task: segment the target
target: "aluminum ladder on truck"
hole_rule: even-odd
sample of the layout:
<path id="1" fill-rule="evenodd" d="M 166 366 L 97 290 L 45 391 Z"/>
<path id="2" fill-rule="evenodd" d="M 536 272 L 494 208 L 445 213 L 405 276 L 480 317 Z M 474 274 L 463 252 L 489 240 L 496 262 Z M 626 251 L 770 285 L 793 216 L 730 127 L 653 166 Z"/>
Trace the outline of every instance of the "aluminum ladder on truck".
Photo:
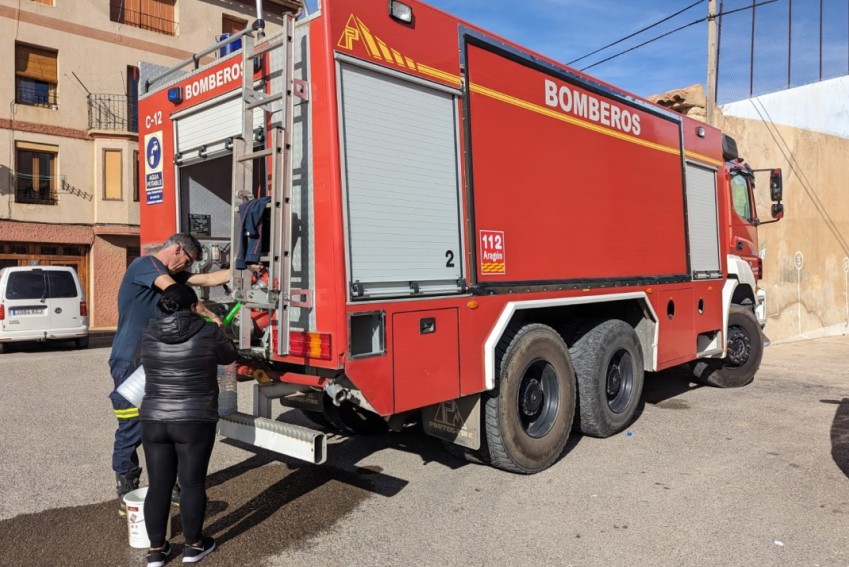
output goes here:
<path id="1" fill-rule="evenodd" d="M 285 356 L 289 349 L 289 306 L 309 306 L 309 293 L 291 289 L 291 257 L 292 227 L 291 223 L 292 165 L 291 144 L 295 96 L 305 97 L 305 84 L 294 79 L 294 15 L 286 14 L 283 32 L 267 40 L 261 37 L 261 27 L 258 34 L 248 34 L 243 38 L 242 109 L 242 134 L 233 140 L 233 228 L 230 250 L 239 250 L 243 230 L 239 208 L 258 198 L 269 197 L 267 217 L 263 225 L 268 231 L 269 250 L 259 258 L 268 271 L 267 286 L 252 286 L 250 270 L 236 271 L 231 284 L 234 298 L 242 302 L 242 323 L 239 328 L 238 345 L 240 349 L 253 351 L 257 354 Z M 250 310 L 266 310 L 277 333 L 270 333 L 265 347 L 253 346 L 251 338 Z M 255 80 L 257 71 L 262 71 L 263 79 Z M 262 143 L 264 147 L 255 151 L 255 143 Z M 305 297 L 307 301 L 294 301 L 293 297 Z"/>
<path id="2" fill-rule="evenodd" d="M 241 94 L 242 102 L 242 132 L 232 140 L 233 162 L 231 251 L 240 250 L 243 229 L 239 207 L 263 197 L 270 197 L 263 211 L 263 226 L 268 229 L 269 250 L 258 259 L 268 269 L 268 286 L 253 286 L 251 270 L 235 270 L 230 283 L 233 298 L 242 303 L 237 347 L 258 356 L 287 355 L 289 348 L 289 306 L 310 306 L 308 291 L 291 289 L 291 224 L 292 163 L 291 144 L 295 96 L 306 99 L 306 84 L 294 78 L 294 15 L 286 14 L 283 32 L 267 40 L 263 38 L 261 23 L 253 33 L 244 34 L 242 41 L 243 66 Z M 290 392 L 291 385 L 279 383 L 268 385 L 254 384 L 254 415 L 237 413 L 218 419 L 218 433 L 223 436 L 315 463 L 323 463 L 326 458 L 326 437 L 324 433 L 271 419 L 271 400 Z M 269 332 L 265 347 L 252 344 L 252 325 L 251 311 L 267 311 L 276 334 Z M 305 297 L 306 301 L 294 301 L 292 294 Z M 256 81 L 256 73 L 262 71 L 263 78 Z M 254 149 L 258 143 L 263 143 L 262 149 Z"/>

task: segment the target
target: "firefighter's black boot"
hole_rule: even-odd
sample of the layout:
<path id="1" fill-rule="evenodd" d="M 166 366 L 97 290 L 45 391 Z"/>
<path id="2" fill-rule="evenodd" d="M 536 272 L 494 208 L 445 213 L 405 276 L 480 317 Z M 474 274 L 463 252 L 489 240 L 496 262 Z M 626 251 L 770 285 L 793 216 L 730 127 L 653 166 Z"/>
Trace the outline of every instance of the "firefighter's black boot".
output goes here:
<path id="1" fill-rule="evenodd" d="M 140 467 L 124 475 L 116 474 L 116 489 L 119 502 L 119 516 L 123 517 L 126 516 L 126 505 L 124 501 L 124 496 L 128 493 L 138 488 L 140 478 L 142 471 Z"/>

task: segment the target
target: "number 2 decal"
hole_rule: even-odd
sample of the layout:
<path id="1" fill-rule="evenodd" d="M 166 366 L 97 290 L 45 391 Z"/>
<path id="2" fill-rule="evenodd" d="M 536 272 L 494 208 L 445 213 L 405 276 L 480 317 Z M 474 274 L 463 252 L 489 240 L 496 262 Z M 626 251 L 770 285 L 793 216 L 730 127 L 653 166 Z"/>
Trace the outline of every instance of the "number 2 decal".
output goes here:
<path id="1" fill-rule="evenodd" d="M 446 263 L 446 267 L 451 268 L 455 267 L 454 262 L 454 253 L 452 250 L 448 250 L 447 252 L 446 250 L 445 256 L 447 259 Z"/>

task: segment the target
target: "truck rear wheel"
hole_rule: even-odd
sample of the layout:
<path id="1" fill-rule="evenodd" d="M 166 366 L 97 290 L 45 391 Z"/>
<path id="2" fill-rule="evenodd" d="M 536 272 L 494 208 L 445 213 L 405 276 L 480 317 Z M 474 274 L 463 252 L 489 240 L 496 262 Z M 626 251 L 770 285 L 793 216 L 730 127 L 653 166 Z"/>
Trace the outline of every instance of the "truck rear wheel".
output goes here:
<path id="1" fill-rule="evenodd" d="M 548 326 L 537 324 L 529 324 L 517 330 L 508 331 L 502 344 L 507 345 L 498 367 L 498 385 L 484 400 L 484 452 L 486 460 L 497 468 L 518 473 L 529 474 L 541 471 L 552 465 L 564 450 L 574 416 L 575 400 L 574 372 L 566 345 L 558 333 Z"/>
<path id="2" fill-rule="evenodd" d="M 690 364 L 697 382 L 716 387 L 725 388 L 742 387 L 752 382 L 762 360 L 764 343 L 760 326 L 753 312 L 746 307 L 739 305 L 732 305 L 729 313 L 727 347 L 726 357 L 722 359 L 705 359 Z"/>
<path id="3" fill-rule="evenodd" d="M 622 320 L 607 320 L 596 325 L 577 339 L 570 350 L 578 384 L 578 404 L 579 426 L 583 433 L 594 437 L 605 438 L 621 431 L 632 422 L 640 400 L 644 382 L 644 371 L 642 349 L 634 329 Z"/>

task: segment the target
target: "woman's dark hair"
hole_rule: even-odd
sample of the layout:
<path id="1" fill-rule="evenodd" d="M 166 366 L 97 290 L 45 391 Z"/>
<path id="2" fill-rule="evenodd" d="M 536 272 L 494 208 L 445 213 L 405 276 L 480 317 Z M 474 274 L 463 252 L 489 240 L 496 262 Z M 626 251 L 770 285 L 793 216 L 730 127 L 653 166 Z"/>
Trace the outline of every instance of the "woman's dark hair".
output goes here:
<path id="1" fill-rule="evenodd" d="M 192 306 L 198 302 L 197 296 L 192 287 L 182 283 L 175 283 L 165 289 L 162 293 L 159 301 L 157 305 L 160 310 L 167 315 L 182 311 L 190 310 Z"/>

